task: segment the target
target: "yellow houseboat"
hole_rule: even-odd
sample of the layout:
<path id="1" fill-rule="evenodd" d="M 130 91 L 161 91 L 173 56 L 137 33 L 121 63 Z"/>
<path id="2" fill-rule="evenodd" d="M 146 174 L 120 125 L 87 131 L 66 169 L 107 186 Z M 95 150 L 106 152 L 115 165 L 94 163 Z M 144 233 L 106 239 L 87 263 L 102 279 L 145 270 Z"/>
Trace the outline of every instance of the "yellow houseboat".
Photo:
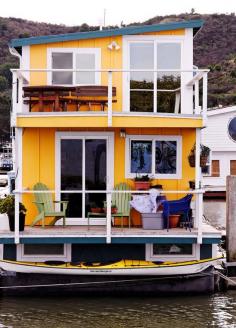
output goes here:
<path id="1" fill-rule="evenodd" d="M 19 58 L 21 68 L 13 70 L 13 107 L 11 123 L 15 131 L 15 159 L 14 166 L 16 177 L 15 204 L 15 232 L 2 231 L 0 238 L 3 245 L 3 257 L 2 268 L 8 268 L 7 264 L 11 263 L 11 271 L 16 271 L 16 275 L 7 278 L 11 283 L 24 282 L 22 275 L 31 274 L 26 283 L 61 281 L 59 275 L 53 278 L 37 271 L 39 267 L 59 265 L 70 268 L 85 262 L 85 267 L 103 266 L 134 260 L 136 270 L 139 262 L 146 263 L 146 275 L 150 277 L 148 270 L 159 263 L 171 263 L 178 283 L 173 284 L 168 279 L 141 284 L 129 284 L 129 289 L 151 290 L 166 292 L 213 292 L 213 274 L 209 267 L 217 253 L 217 246 L 221 237 L 217 230 L 203 222 L 203 192 L 201 185 L 201 129 L 206 126 L 207 94 L 207 69 L 199 69 L 193 65 L 193 39 L 203 25 L 203 21 L 193 20 L 158 25 L 138 26 L 96 31 L 15 39 L 10 42 L 10 52 Z M 24 231 L 20 231 L 19 201 L 23 203 L 27 209 Z M 177 270 L 186 263 L 202 264 L 200 272 Z M 117 275 L 107 290 L 127 289 Z M 32 273 L 18 273 L 17 268 L 40 262 Z M 86 275 L 73 276 L 73 283 L 86 282 Z M 111 280 L 109 270 L 103 270 L 102 281 Z M 99 275 L 89 279 L 89 283 L 99 282 Z M 195 186 L 188 186 L 191 180 L 195 180 Z M 142 265 L 142 279 L 146 279 Z M 133 275 L 127 272 L 131 280 Z"/>

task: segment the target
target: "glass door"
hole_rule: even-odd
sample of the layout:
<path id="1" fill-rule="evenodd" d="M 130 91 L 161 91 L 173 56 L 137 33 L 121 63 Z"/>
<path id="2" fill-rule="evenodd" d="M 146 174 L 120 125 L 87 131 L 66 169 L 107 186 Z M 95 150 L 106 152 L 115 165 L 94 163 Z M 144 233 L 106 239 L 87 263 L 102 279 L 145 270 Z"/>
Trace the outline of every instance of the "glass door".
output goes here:
<path id="1" fill-rule="evenodd" d="M 92 207 L 100 208 L 102 209 L 106 200 L 106 192 L 102 193 L 98 193 L 95 191 L 105 191 L 111 187 L 108 187 L 108 183 L 112 181 L 113 171 L 108 151 L 109 141 L 109 137 L 94 137 L 90 136 L 66 137 L 62 136 L 59 141 L 60 166 L 58 179 L 59 183 L 57 184 L 60 189 L 59 195 L 61 200 L 66 200 L 69 202 L 67 212 L 67 218 L 72 218 L 75 223 L 84 222 L 88 212 L 90 212 Z M 108 158 L 109 160 L 109 169 L 108 166 Z M 110 152 L 114 152 L 112 148 Z"/>

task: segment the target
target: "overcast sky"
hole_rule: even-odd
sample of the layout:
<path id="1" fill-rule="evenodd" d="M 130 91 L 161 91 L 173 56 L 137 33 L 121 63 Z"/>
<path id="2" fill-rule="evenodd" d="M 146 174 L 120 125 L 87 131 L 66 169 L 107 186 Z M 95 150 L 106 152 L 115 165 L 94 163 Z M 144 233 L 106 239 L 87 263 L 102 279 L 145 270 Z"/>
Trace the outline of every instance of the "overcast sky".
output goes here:
<path id="1" fill-rule="evenodd" d="M 158 15 L 177 14 L 185 12 L 189 12 L 193 8 L 200 13 L 229 13 L 236 12 L 236 0 L 147 0 L 0 0 L 0 16 L 5 17 L 16 17 L 41 22 L 71 25 L 80 25 L 87 22 L 90 25 L 99 25 L 103 19 L 103 13 L 106 8 L 106 25 L 113 25 L 118 24 L 122 21 L 126 24 L 133 22 L 143 21 Z"/>

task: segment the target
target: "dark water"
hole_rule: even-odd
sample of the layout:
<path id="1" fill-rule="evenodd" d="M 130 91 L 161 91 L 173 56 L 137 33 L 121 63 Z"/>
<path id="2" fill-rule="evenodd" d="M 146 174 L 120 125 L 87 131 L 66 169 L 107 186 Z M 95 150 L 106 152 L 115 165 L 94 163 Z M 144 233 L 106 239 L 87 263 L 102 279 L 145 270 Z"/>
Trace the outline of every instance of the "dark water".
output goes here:
<path id="1" fill-rule="evenodd" d="M 90 327 L 94 328 L 103 327 L 111 328 L 115 327 L 144 328 L 163 327 L 173 328 L 212 327 L 236 327 L 236 292 L 228 292 L 230 293 L 210 296 L 171 298 L 72 298 L 55 299 L 53 298 L 48 299 L 36 298 L 5 298 L 0 300 L 0 327 L 6 327 L 19 328 L 23 327 L 48 328 L 81 327 L 85 328 Z"/>
<path id="2" fill-rule="evenodd" d="M 0 327 L 17 328 L 63 328 L 68 327 L 73 328 L 77 327 L 86 328 L 90 327 L 95 328 L 101 327 L 110 328 L 119 328 L 123 327 L 134 328 L 194 328 L 209 327 L 236 328 L 236 291 L 230 291 L 226 293 L 221 293 L 209 296 L 179 297 L 161 297 L 143 298 L 137 297 L 103 298 L 99 297 L 95 298 L 32 298 L 0 298 Z M 211 202 L 204 203 L 204 212 L 207 218 L 214 226 L 221 227 L 225 227 L 225 202 Z"/>

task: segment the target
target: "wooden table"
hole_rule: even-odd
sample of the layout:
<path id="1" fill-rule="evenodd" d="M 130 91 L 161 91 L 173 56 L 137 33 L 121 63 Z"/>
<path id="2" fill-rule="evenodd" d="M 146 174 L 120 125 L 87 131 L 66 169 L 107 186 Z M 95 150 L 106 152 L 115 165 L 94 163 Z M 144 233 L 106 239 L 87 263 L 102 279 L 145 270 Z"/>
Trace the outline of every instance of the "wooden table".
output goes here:
<path id="1" fill-rule="evenodd" d="M 45 86 L 31 86 L 23 87 L 24 94 L 23 95 L 24 98 L 29 98 L 28 105 L 29 103 L 29 110 L 31 113 L 32 105 L 39 103 L 39 112 L 43 112 L 44 110 L 44 104 L 47 103 L 52 103 L 53 105 L 53 111 L 60 111 L 64 109 L 60 107 L 60 99 L 64 97 L 67 97 L 71 95 L 71 93 L 76 91 L 76 87 L 70 86 L 62 86 L 49 85 Z M 35 98 L 37 99 L 32 99 Z"/>

